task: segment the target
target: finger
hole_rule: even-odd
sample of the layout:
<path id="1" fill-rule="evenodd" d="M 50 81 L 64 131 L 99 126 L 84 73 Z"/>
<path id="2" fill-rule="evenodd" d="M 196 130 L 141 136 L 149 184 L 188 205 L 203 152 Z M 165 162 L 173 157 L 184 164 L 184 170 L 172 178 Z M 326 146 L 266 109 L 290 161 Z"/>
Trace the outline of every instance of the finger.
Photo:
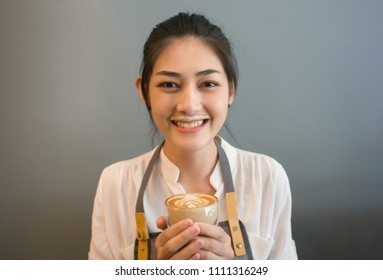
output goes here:
<path id="1" fill-rule="evenodd" d="M 201 230 L 198 238 L 203 240 L 204 245 L 203 245 L 201 253 L 201 259 L 231 259 L 235 256 L 232 248 L 231 239 L 229 235 L 220 227 L 215 225 L 203 224 L 199 224 Z"/>
<path id="2" fill-rule="evenodd" d="M 189 219 L 185 219 L 167 228 L 157 237 L 156 242 L 161 247 L 165 245 L 168 241 L 169 240 L 175 237 L 184 231 L 192 226 L 193 226 L 193 221 Z M 198 227 L 198 231 L 199 233 L 199 229 Z"/>
<path id="3" fill-rule="evenodd" d="M 156 223 L 157 227 L 162 230 L 165 230 L 167 228 L 166 219 L 164 216 L 160 216 L 157 220 Z"/>
<path id="4" fill-rule="evenodd" d="M 232 256 L 230 259 L 230 257 L 218 255 L 211 251 L 207 250 L 205 250 L 201 248 L 202 249 L 198 252 L 199 254 L 199 260 L 225 260 L 232 259 Z"/>
<path id="5" fill-rule="evenodd" d="M 200 255 L 199 251 L 200 251 L 203 245 L 203 241 L 201 239 L 197 239 L 192 241 L 177 252 L 169 259 L 174 260 L 198 260 L 200 259 Z"/>
<path id="6" fill-rule="evenodd" d="M 201 259 L 213 260 L 227 259 L 231 259 L 234 257 L 234 253 L 231 245 L 231 241 L 222 243 L 212 238 L 201 236 L 197 237 L 203 241 L 203 246 L 202 246 L 200 251 Z"/>
<path id="7" fill-rule="evenodd" d="M 200 235 L 203 236 L 212 238 L 222 243 L 231 242 L 231 238 L 230 237 L 221 227 L 213 225 L 211 225 L 203 223 L 198 223 L 198 224 L 200 228 Z"/>
<path id="8" fill-rule="evenodd" d="M 200 256 L 201 257 L 199 253 L 194 253 L 196 254 L 192 255 L 193 256 L 188 259 L 189 260 L 200 260 Z"/>
<path id="9" fill-rule="evenodd" d="M 158 253 L 157 255 L 158 259 L 188 259 L 192 257 L 202 246 L 202 240 L 195 240 L 200 231 L 198 226 L 193 224 L 174 236 L 174 232 L 178 232 L 179 228 L 183 229 L 182 225 L 188 224 L 186 220 L 185 221 L 170 227 L 163 231 L 157 238 L 155 244 Z"/>

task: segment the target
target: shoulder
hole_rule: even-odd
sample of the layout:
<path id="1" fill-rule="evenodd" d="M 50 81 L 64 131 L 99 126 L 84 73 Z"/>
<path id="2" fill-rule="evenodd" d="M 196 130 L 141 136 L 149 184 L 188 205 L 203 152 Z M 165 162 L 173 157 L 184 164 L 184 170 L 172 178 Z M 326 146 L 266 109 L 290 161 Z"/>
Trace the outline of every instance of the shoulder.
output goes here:
<path id="1" fill-rule="evenodd" d="M 124 169 L 129 168 L 135 168 L 140 167 L 147 164 L 150 160 L 154 152 L 154 150 L 153 150 L 146 153 L 136 157 L 129 159 L 113 163 L 105 168 L 104 171 L 112 171 Z"/>
<path id="2" fill-rule="evenodd" d="M 273 174 L 280 173 L 286 174 L 283 167 L 277 160 L 270 156 L 260 153 L 249 151 L 234 147 L 224 140 L 222 140 L 222 146 L 227 154 L 229 159 L 230 164 L 231 164 L 235 170 L 235 167 L 243 169 L 243 168 L 248 169 L 253 169 L 259 171 L 268 172 Z"/>
<path id="3" fill-rule="evenodd" d="M 116 184 L 124 184 L 132 180 L 135 180 L 135 176 L 136 177 L 141 179 L 145 171 L 154 152 L 154 149 L 144 154 L 131 159 L 120 161 L 112 164 L 106 167 L 102 172 L 100 179 L 100 183 L 105 185 Z"/>
<path id="4" fill-rule="evenodd" d="M 284 168 L 277 160 L 270 156 L 260 153 L 245 150 L 234 147 L 222 140 L 222 145 L 229 159 L 233 176 L 237 182 L 241 182 L 241 185 L 249 187 L 252 186 L 252 187 L 279 193 L 282 195 L 288 193 L 290 186 L 288 177 Z"/>
<path id="5" fill-rule="evenodd" d="M 277 176 L 277 175 L 281 176 L 287 175 L 283 167 L 277 160 L 270 156 L 264 154 L 238 149 L 237 148 L 238 162 L 246 165 L 250 168 L 256 169 L 260 172 L 265 173 L 265 172 L 273 176 Z"/>

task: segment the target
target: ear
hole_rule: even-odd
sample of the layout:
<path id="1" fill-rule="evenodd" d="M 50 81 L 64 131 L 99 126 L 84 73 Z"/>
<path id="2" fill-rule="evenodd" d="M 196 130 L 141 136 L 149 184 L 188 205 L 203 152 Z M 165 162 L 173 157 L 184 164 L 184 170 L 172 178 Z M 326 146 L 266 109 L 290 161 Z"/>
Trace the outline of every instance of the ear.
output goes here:
<path id="1" fill-rule="evenodd" d="M 135 83 L 136 88 L 139 94 L 141 100 L 146 106 L 150 106 L 150 104 L 148 104 L 147 100 L 146 100 L 142 90 L 142 86 L 141 81 L 142 83 L 142 77 L 140 76 L 138 76 Z"/>
<path id="2" fill-rule="evenodd" d="M 230 107 L 234 101 L 235 95 L 235 87 L 233 84 L 231 87 L 230 85 L 229 94 L 229 98 L 228 103 Z"/>

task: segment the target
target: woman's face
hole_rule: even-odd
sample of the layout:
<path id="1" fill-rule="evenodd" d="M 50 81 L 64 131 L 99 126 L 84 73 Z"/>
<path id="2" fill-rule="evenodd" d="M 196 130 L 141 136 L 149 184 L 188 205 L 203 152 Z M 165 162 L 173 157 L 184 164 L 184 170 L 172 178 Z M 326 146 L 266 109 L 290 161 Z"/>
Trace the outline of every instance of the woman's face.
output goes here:
<path id="1" fill-rule="evenodd" d="M 234 97 L 234 89 L 230 90 L 225 72 L 220 59 L 208 45 L 199 39 L 190 37 L 175 39 L 162 51 L 154 65 L 149 85 L 149 100 L 154 121 L 165 138 L 165 149 L 180 149 L 185 152 L 200 150 L 212 144 L 214 138 L 222 127 L 227 115 L 228 105 Z"/>

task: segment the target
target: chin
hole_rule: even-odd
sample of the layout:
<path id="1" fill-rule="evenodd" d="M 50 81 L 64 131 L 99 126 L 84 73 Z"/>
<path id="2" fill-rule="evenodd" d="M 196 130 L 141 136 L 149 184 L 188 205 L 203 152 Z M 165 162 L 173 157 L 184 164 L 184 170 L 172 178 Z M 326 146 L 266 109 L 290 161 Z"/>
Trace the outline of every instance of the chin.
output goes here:
<path id="1" fill-rule="evenodd" d="M 207 137 L 202 138 L 198 137 L 196 138 L 186 137 L 182 139 L 177 139 L 173 141 L 169 141 L 172 143 L 172 148 L 177 148 L 175 149 L 183 150 L 186 152 L 195 152 L 205 148 L 209 145 L 214 138 L 213 136 L 210 140 L 210 138 L 205 138 Z"/>

